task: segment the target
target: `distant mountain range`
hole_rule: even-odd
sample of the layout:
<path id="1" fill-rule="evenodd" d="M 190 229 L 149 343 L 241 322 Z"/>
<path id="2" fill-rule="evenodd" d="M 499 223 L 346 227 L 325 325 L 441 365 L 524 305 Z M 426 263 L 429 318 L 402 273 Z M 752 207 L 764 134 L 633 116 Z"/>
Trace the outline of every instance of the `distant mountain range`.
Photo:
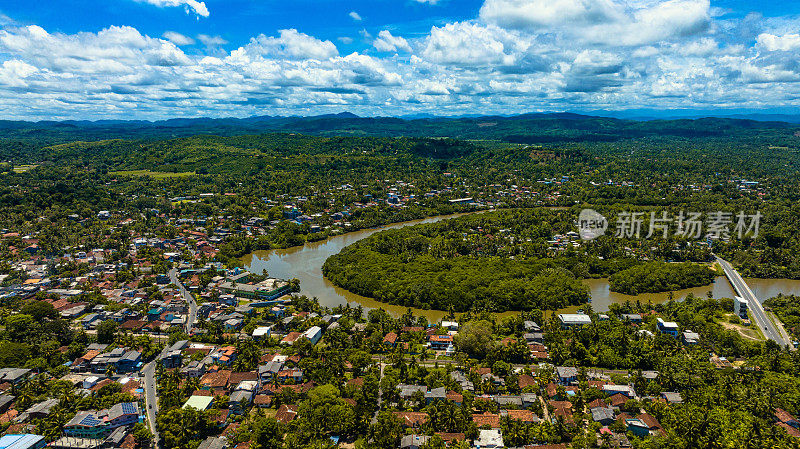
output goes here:
<path id="1" fill-rule="evenodd" d="M 548 113 L 531 113 L 513 116 L 415 117 L 361 117 L 348 112 L 307 117 L 259 116 L 244 118 L 179 118 L 157 121 L 130 120 L 68 121 L 0 121 L 0 145 L 12 145 L 17 149 L 37 148 L 78 140 L 92 141 L 110 139 L 158 139 L 205 135 L 231 136 L 270 133 L 294 133 L 325 136 L 440 137 L 473 140 L 493 140 L 514 143 L 599 142 L 646 137 L 664 137 L 695 138 L 751 134 L 780 130 L 779 134 L 791 136 L 796 130 L 800 117 L 787 114 L 734 114 L 728 117 L 700 118 L 682 116 L 692 111 L 676 111 L 677 117 L 670 119 L 648 117 L 649 110 L 624 112 L 593 111 L 591 115 L 566 112 Z"/>

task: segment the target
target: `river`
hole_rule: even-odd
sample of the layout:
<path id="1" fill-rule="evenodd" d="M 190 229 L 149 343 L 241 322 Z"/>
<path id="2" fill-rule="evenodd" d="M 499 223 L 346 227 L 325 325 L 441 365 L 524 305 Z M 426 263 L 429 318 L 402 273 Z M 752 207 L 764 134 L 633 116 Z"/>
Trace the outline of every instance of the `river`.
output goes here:
<path id="1" fill-rule="evenodd" d="M 349 303 L 353 306 L 361 305 L 367 309 L 382 307 L 394 315 L 400 315 L 406 311 L 406 307 L 381 303 L 373 299 L 361 296 L 335 286 L 323 276 L 321 268 L 327 258 L 338 253 L 345 247 L 382 230 L 399 228 L 424 223 L 431 223 L 466 215 L 461 213 L 392 224 L 376 228 L 366 229 L 332 237 L 326 240 L 285 249 L 257 251 L 244 258 L 245 267 L 251 272 L 261 273 L 265 268 L 270 276 L 286 279 L 296 278 L 300 280 L 301 293 L 311 297 L 316 297 L 322 306 L 333 307 Z M 611 292 L 606 279 L 589 279 L 584 282 L 590 288 L 593 308 L 596 311 L 607 311 L 611 303 L 623 303 L 627 300 L 658 303 L 668 300 L 668 293 L 643 294 L 634 296 Z M 779 293 L 800 295 L 800 280 L 772 279 L 745 279 L 756 295 L 762 301 Z M 676 300 L 684 299 L 689 293 L 705 298 L 710 290 L 714 298 L 731 298 L 734 294 L 730 285 L 724 277 L 717 277 L 712 285 L 681 290 L 672 293 Z M 425 316 L 430 322 L 438 322 L 447 313 L 443 311 L 412 309 L 415 315 Z M 513 314 L 512 311 L 501 315 Z"/>

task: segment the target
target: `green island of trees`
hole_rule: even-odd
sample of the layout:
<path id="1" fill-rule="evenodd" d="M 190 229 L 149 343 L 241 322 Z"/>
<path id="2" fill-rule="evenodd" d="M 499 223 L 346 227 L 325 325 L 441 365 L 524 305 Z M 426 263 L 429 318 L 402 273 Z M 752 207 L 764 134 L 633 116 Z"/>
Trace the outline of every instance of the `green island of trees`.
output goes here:
<path id="1" fill-rule="evenodd" d="M 634 266 L 613 274 L 609 279 L 610 290 L 630 295 L 637 295 L 643 293 L 651 293 L 680 290 L 686 288 L 697 287 L 710 284 L 716 275 L 706 266 L 690 263 L 674 263 L 653 262 Z"/>
<path id="2" fill-rule="evenodd" d="M 354 244 L 328 259 L 323 267 L 323 273 L 336 285 L 358 294 L 391 304 L 428 309 L 466 311 L 473 307 L 493 311 L 545 309 L 553 310 L 588 302 L 589 292 L 581 279 L 610 277 L 611 290 L 633 295 L 648 292 L 662 292 L 707 285 L 713 281 L 716 272 L 699 263 L 708 259 L 708 254 L 677 251 L 673 242 L 660 242 L 664 249 L 649 254 L 650 262 L 642 262 L 624 249 L 641 243 L 606 235 L 593 241 L 581 241 L 573 233 L 576 210 L 539 208 L 502 210 L 464 216 L 449 220 L 380 232 Z M 669 263 L 677 257 L 694 262 Z"/>

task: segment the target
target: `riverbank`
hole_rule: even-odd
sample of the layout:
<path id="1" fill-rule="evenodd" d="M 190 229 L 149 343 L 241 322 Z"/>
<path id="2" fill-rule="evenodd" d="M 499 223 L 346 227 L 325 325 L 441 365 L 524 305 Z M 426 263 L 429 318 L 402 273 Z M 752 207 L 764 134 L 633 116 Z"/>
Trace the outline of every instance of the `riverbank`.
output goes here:
<path id="1" fill-rule="evenodd" d="M 424 223 L 431 223 L 480 212 L 482 211 L 453 214 L 390 224 L 376 228 L 364 229 L 331 237 L 327 239 L 291 248 L 257 251 L 243 258 L 244 266 L 252 272 L 259 273 L 264 269 L 272 276 L 289 279 L 296 278 L 300 280 L 301 294 L 317 298 L 321 305 L 331 308 L 349 303 L 353 307 L 360 305 L 366 309 L 382 308 L 393 315 L 398 316 L 406 312 L 407 307 L 382 303 L 370 298 L 364 297 L 335 286 L 323 276 L 321 268 L 327 258 L 338 253 L 345 247 L 382 230 L 392 229 Z M 670 292 L 641 294 L 634 296 L 611 292 L 606 278 L 583 280 L 590 290 L 592 308 L 596 311 L 607 311 L 612 303 L 623 303 L 627 301 L 646 303 L 661 303 L 669 300 Z M 776 279 L 745 279 L 761 302 L 780 293 L 800 295 L 800 280 Z M 734 293 L 730 285 L 724 277 L 716 277 L 712 285 L 680 290 L 671 293 L 674 300 L 681 300 L 690 294 L 700 297 L 707 297 L 709 290 L 714 298 L 732 298 Z M 418 316 L 425 316 L 430 322 L 437 322 L 447 315 L 447 311 L 415 309 L 411 311 Z M 498 314 L 499 318 L 519 313 L 511 311 Z M 558 312 L 577 310 L 579 306 L 573 306 Z"/>

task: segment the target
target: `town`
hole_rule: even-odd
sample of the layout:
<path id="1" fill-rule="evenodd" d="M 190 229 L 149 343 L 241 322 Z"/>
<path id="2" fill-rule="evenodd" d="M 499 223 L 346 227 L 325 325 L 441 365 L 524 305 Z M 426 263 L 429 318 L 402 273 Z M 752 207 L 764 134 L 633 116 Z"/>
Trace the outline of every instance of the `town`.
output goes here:
<path id="1" fill-rule="evenodd" d="M 618 307 L 604 314 L 585 308 L 578 313 L 521 312 L 499 319 L 485 312 L 451 315 L 435 323 L 409 313 L 396 318 L 383 311 L 345 305 L 329 309 L 302 295 L 297 279 L 276 279 L 215 261 L 220 246 L 234 233 L 224 219 L 170 219 L 156 232 L 136 233 L 133 220 L 104 211 L 91 221 L 120 221 L 106 229 L 128 241 L 124 257 L 107 249 L 77 249 L 58 257 L 43 257 L 35 237 L 6 231 L 1 237 L 12 260 L 1 278 L 4 307 L 17 305 L 19 311 L 5 317 L 5 329 L 17 346 L 3 346 L 0 357 L 7 367 L 0 370 L 1 446 L 16 449 L 61 448 L 181 448 L 198 439 L 200 449 L 266 448 L 283 439 L 288 447 L 332 446 L 361 448 L 364 443 L 401 448 L 465 447 L 486 448 L 635 447 L 666 432 L 656 416 L 667 416 L 692 393 L 692 386 L 643 365 L 656 366 L 656 361 L 583 363 L 575 342 L 602 328 L 623 335 L 626 342 L 651 348 L 669 348 L 673 357 L 688 357 L 722 373 L 754 370 L 739 347 L 722 344 L 704 329 L 693 330 L 690 314 L 650 305 Z M 800 422 L 786 410 L 776 408 L 772 426 L 800 438 Z M 284 206 L 283 220 L 305 220 L 296 207 Z M 251 218 L 237 232 L 258 234 L 260 222 Z M 575 239 L 571 234 L 550 239 L 551 250 Z M 174 226 L 173 238 L 158 237 L 164 226 Z"/>

